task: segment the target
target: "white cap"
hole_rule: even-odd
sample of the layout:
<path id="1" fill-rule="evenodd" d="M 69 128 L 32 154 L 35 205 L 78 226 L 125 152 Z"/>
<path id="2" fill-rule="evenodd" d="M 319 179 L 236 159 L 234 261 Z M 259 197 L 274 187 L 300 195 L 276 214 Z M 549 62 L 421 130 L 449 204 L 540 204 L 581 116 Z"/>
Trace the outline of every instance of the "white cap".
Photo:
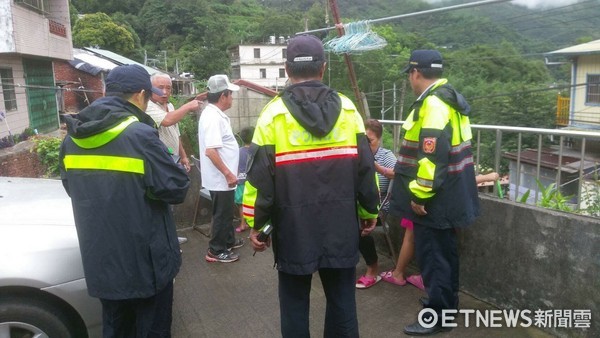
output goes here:
<path id="1" fill-rule="evenodd" d="M 216 75 L 210 77 L 207 83 L 209 93 L 218 93 L 223 91 L 227 89 L 233 91 L 239 91 L 239 86 L 231 83 L 226 75 L 220 74 Z"/>

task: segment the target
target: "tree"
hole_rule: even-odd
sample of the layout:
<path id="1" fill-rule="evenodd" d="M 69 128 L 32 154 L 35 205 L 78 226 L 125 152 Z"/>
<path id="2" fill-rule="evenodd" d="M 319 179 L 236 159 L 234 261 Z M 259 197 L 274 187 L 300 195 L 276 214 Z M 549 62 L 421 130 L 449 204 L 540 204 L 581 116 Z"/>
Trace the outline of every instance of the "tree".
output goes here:
<path id="1" fill-rule="evenodd" d="M 117 53 L 126 55 L 133 51 L 135 46 L 133 34 L 122 26 L 117 24 L 107 15 L 103 13 L 97 13 L 95 14 L 89 14 L 78 20 L 73 30 L 73 43 L 75 47 L 97 46 Z"/>

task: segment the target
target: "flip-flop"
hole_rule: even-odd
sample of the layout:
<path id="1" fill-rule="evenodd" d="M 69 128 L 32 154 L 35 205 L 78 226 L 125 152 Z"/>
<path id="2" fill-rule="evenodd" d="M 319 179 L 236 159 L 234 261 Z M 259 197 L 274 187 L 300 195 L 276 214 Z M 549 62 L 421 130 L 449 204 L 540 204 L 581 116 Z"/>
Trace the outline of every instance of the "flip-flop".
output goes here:
<path id="1" fill-rule="evenodd" d="M 408 277 L 407 276 L 406 281 L 409 283 L 422 290 L 425 290 L 424 284 L 421 275 L 412 275 Z"/>
<path id="2" fill-rule="evenodd" d="M 393 270 L 389 270 L 391 271 L 382 272 L 380 275 L 381 278 L 385 281 L 389 283 L 394 284 L 400 286 L 402 286 L 406 285 L 407 281 L 406 279 L 404 280 L 400 280 L 393 277 Z"/>
<path id="3" fill-rule="evenodd" d="M 236 227 L 235 230 L 236 233 L 240 233 L 245 231 L 249 228 L 246 228 Z"/>
<path id="4" fill-rule="evenodd" d="M 365 275 L 362 275 L 357 281 L 355 285 L 356 289 L 364 289 L 369 288 L 379 282 L 382 278 L 379 276 L 373 277 L 369 277 Z"/>

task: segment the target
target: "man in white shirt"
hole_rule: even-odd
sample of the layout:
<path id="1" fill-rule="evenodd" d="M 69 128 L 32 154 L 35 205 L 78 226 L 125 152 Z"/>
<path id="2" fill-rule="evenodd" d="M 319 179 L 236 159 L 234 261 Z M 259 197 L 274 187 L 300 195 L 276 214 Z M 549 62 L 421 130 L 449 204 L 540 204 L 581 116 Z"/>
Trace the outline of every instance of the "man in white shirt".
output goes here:
<path id="1" fill-rule="evenodd" d="M 237 261 L 240 256 L 230 249 L 241 247 L 244 243 L 242 239 L 236 240 L 233 226 L 234 196 L 237 180 L 237 174 L 239 158 L 239 147 L 231 128 L 229 117 L 223 111 L 231 108 L 233 100 L 233 91 L 238 91 L 240 87 L 231 83 L 226 75 L 215 75 L 208 79 L 208 104 L 204 109 L 200 117 L 198 130 L 200 153 L 202 185 L 209 190 L 213 204 L 212 211 L 212 219 L 211 238 L 209 242 L 209 248 L 205 257 L 206 261 L 227 263 Z"/>
<path id="2" fill-rule="evenodd" d="M 190 163 L 180 139 L 180 132 L 178 122 L 189 112 L 197 111 L 200 107 L 200 101 L 192 100 L 183 105 L 176 110 L 169 100 L 172 90 L 172 80 L 168 74 L 160 73 L 155 73 L 151 78 L 152 86 L 161 89 L 164 95 L 160 96 L 153 93 L 147 107 L 146 112 L 157 124 L 160 139 L 167 147 L 175 159 L 179 159 L 179 163 L 183 165 L 188 173 L 190 170 Z M 183 237 L 178 237 L 180 245 L 187 242 L 187 238 Z"/>

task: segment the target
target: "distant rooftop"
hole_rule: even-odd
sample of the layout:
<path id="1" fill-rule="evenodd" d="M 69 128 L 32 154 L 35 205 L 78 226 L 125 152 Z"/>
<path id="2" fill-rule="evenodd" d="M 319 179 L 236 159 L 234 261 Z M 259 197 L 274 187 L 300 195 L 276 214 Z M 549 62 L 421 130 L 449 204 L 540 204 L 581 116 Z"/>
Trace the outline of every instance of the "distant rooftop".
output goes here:
<path id="1" fill-rule="evenodd" d="M 129 65 L 136 64 L 141 66 L 145 68 L 150 75 L 157 73 L 164 73 L 161 71 L 147 66 L 138 62 L 115 53 L 110 51 L 101 49 L 88 47 L 84 47 L 83 49 L 93 53 L 96 55 L 106 59 L 119 65 Z"/>
<path id="2" fill-rule="evenodd" d="M 600 40 L 595 40 L 589 42 L 569 47 L 550 52 L 549 52 L 544 55 L 551 56 L 570 56 L 585 55 L 589 55 L 600 54 Z"/>

